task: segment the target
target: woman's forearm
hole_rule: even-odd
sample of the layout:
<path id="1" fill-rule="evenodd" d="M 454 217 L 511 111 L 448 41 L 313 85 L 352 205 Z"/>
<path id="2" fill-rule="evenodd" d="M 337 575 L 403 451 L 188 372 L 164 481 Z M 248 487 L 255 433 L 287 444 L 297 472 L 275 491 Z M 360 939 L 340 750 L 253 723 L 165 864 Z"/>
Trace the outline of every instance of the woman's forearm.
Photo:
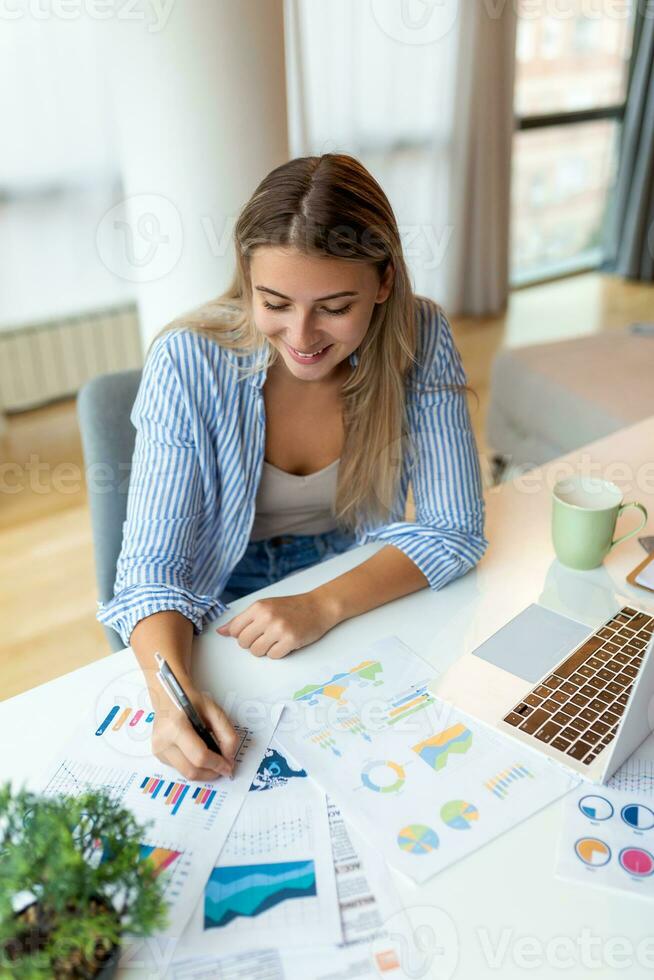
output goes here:
<path id="1" fill-rule="evenodd" d="M 130 645 L 145 675 L 150 690 L 157 689 L 156 673 L 157 669 L 153 654 L 158 651 L 166 660 L 182 684 L 191 680 L 191 654 L 193 634 L 193 625 L 190 620 L 177 611 L 170 610 L 156 613 L 139 621 L 132 631 L 130 638 Z"/>
<path id="2" fill-rule="evenodd" d="M 402 597 L 424 588 L 429 584 L 424 574 L 411 559 L 396 547 L 388 545 L 359 565 L 312 590 L 328 608 L 333 619 L 333 625 L 366 612 L 392 600 Z"/>
<path id="3" fill-rule="evenodd" d="M 155 713 L 152 736 L 152 753 L 163 762 L 174 767 L 188 779 L 210 781 L 221 775 L 232 775 L 239 740 L 226 715 L 207 693 L 195 690 L 191 676 L 191 655 L 193 635 L 193 623 L 180 613 L 172 610 L 154 614 L 138 622 L 130 637 L 130 644 L 144 673 Z M 211 730 L 220 749 L 212 751 L 192 728 L 184 713 L 175 709 L 156 678 L 155 651 L 164 657 L 191 699 L 201 717 Z"/>

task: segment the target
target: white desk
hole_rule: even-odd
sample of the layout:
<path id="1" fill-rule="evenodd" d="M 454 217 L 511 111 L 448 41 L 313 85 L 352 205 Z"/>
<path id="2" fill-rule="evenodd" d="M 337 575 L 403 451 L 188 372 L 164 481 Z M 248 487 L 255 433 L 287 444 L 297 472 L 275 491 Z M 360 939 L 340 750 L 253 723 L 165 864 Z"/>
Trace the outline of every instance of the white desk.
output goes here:
<path id="1" fill-rule="evenodd" d="M 281 661 L 259 660 L 209 629 L 196 642 L 195 662 L 201 684 L 224 693 L 233 669 L 250 682 L 253 699 L 305 675 L 307 657 L 312 658 L 312 673 L 344 648 L 357 649 L 393 632 L 442 672 L 465 650 L 472 649 L 532 600 L 595 625 L 614 609 L 617 596 L 654 613 L 654 595 L 627 585 L 624 577 L 644 556 L 636 537 L 612 552 L 601 569 L 580 573 L 565 570 L 555 561 L 550 541 L 550 487 L 572 467 L 611 479 L 624 489 L 626 500 L 640 499 L 650 511 L 649 534 L 654 531 L 654 417 L 487 493 L 487 536 L 492 544 L 477 569 L 435 594 L 426 589 L 338 626 L 313 646 Z M 562 810 L 560 801 L 418 888 L 398 875 L 397 886 L 408 909 L 428 910 L 437 928 L 451 919 L 458 939 L 459 964 L 454 979 L 540 977 L 651 977 L 654 973 L 654 906 L 640 899 L 560 882 L 552 875 Z M 96 690 L 101 690 L 119 657 L 127 672 L 135 667 L 134 654 L 129 649 L 0 704 L 0 779 L 27 780 L 74 728 Z M 259 596 L 303 591 L 331 578 L 374 553 L 380 545 L 366 545 L 260 592 Z M 251 596 L 232 604 L 236 612 L 251 603 Z M 649 742 L 643 752 L 654 752 Z"/>

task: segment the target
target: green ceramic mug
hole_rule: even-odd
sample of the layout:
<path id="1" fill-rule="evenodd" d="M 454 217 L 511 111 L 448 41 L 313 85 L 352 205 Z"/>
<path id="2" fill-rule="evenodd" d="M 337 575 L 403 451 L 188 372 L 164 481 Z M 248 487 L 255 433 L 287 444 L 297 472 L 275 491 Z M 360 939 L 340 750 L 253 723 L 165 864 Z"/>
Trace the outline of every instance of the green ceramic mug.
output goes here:
<path id="1" fill-rule="evenodd" d="M 563 565 L 580 570 L 588 570 L 599 566 L 612 548 L 638 533 L 647 523 L 647 510 L 642 504 L 634 502 L 622 503 L 623 493 L 614 483 L 601 479 L 578 475 L 560 480 L 553 489 L 552 535 L 556 556 Z M 614 539 L 615 528 L 619 516 L 629 508 L 635 508 L 641 512 L 641 523 L 634 529 Z"/>

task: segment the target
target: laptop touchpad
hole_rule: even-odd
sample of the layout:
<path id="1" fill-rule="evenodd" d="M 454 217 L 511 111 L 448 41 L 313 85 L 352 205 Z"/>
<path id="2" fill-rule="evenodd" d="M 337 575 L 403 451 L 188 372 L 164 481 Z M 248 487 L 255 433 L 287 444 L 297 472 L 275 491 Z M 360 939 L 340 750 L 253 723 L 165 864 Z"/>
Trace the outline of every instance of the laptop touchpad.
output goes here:
<path id="1" fill-rule="evenodd" d="M 473 655 L 493 664 L 529 682 L 535 682 L 552 669 L 562 658 L 588 635 L 590 631 L 588 627 L 537 604 L 531 604 L 473 651 Z"/>

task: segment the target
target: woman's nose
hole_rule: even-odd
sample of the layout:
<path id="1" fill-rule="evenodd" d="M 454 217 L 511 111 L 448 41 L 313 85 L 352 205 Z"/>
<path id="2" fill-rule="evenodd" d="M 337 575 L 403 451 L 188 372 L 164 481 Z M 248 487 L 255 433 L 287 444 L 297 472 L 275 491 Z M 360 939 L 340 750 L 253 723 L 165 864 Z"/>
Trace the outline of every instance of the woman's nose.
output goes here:
<path id="1" fill-rule="evenodd" d="M 297 314 L 295 321 L 289 324 L 288 337 L 288 343 L 292 346 L 298 349 L 313 348 L 320 339 L 317 335 L 312 312 L 306 314 Z"/>

